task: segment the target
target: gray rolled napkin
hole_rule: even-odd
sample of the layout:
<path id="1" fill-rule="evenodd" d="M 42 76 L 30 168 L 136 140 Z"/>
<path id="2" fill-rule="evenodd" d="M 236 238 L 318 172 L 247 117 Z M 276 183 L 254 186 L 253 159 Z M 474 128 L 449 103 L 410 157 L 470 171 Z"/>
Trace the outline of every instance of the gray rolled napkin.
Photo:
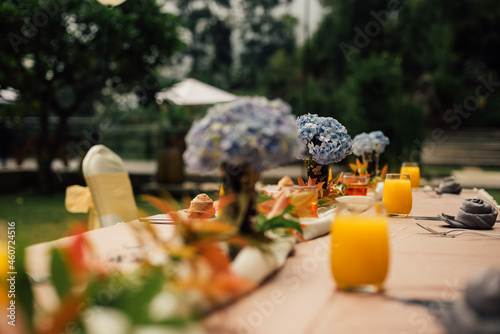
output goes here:
<path id="1" fill-rule="evenodd" d="M 490 268 L 479 272 L 468 282 L 464 294 L 448 308 L 431 310 L 443 324 L 449 333 L 458 334 L 500 334 L 500 269 L 496 269 Z"/>
<path id="2" fill-rule="evenodd" d="M 437 191 L 435 191 L 439 194 L 447 193 L 454 194 L 460 194 L 462 187 L 460 183 L 452 176 L 448 177 L 445 177 L 439 186 Z"/>
<path id="3" fill-rule="evenodd" d="M 447 215 L 443 213 L 438 215 L 440 219 L 452 226 L 457 228 L 476 229 L 491 229 L 495 223 L 498 215 L 497 210 L 491 205 L 481 199 L 465 199 L 460 207 L 456 216 Z"/>

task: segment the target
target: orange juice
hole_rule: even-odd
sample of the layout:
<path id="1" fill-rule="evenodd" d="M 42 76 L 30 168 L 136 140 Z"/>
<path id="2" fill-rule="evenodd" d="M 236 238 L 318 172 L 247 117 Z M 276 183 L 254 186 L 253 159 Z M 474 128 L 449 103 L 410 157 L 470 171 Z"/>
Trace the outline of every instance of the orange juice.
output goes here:
<path id="1" fill-rule="evenodd" d="M 411 186 L 413 188 L 418 188 L 420 183 L 420 170 L 418 165 L 416 164 L 403 163 L 403 164 L 400 171 L 401 174 L 407 174 L 410 176 Z"/>
<path id="2" fill-rule="evenodd" d="M 385 207 L 386 211 L 388 215 L 399 216 L 407 216 L 411 212 L 412 206 L 412 198 L 411 183 L 409 179 L 402 177 L 406 177 L 402 174 L 401 174 L 401 178 L 386 178 L 384 184 L 383 199 L 383 203 Z M 400 174 L 388 174 L 387 177 L 391 175 L 400 175 Z"/>
<path id="3" fill-rule="evenodd" d="M 363 216 L 359 215 L 337 215 L 333 223 L 331 230 L 331 268 L 333 276 L 339 289 L 346 290 L 369 291 L 374 292 L 380 290 L 387 275 L 389 266 L 389 248 L 387 218 L 382 215 Z"/>

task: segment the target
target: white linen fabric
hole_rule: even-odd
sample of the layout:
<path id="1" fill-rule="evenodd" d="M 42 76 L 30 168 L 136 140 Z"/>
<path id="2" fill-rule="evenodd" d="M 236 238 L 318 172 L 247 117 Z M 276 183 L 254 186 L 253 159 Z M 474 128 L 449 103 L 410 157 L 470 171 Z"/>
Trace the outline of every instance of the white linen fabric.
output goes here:
<path id="1" fill-rule="evenodd" d="M 335 216 L 336 208 L 334 208 L 319 214 L 319 218 L 301 218 L 299 222 L 306 226 L 303 230 L 303 239 L 310 240 L 323 235 L 329 233 L 332 222 Z"/>
<path id="2" fill-rule="evenodd" d="M 291 237 L 276 237 L 274 241 L 269 246 L 268 253 L 254 247 L 247 246 L 241 250 L 231 264 L 232 271 L 239 276 L 246 278 L 258 284 L 259 284 L 272 273 L 284 265 L 288 256 L 293 249 L 295 243 L 295 239 Z"/>
<path id="3" fill-rule="evenodd" d="M 138 212 L 130 179 L 122 159 L 115 153 L 107 147 L 103 145 L 94 145 L 88 152 L 83 160 L 82 168 L 84 177 L 90 190 L 95 210 L 98 217 L 100 227 L 110 226 L 120 222 L 126 222 L 138 219 Z"/>
<path id="4" fill-rule="evenodd" d="M 258 284 L 262 283 L 266 278 L 285 264 L 287 258 L 292 251 L 295 243 L 299 241 L 292 237 L 284 237 L 274 236 L 274 240 L 269 247 L 268 253 L 253 247 L 247 246 L 241 250 L 233 261 L 231 266 L 234 273 L 240 276 L 248 279 Z M 329 233 L 332 221 L 335 216 L 336 209 L 334 208 L 319 214 L 319 218 L 301 218 L 300 223 L 304 225 L 303 236 L 307 241 Z"/>

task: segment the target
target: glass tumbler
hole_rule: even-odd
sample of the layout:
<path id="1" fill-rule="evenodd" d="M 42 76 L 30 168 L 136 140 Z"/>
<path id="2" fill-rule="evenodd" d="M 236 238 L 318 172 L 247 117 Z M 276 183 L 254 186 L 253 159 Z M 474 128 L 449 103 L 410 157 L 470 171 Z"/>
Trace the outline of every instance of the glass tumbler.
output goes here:
<path id="1" fill-rule="evenodd" d="M 349 202 L 339 202 L 338 210 L 331 227 L 331 272 L 339 290 L 374 293 L 381 291 L 388 273 L 390 259 L 388 219 L 385 215 L 382 202 L 369 197 L 351 197 Z"/>

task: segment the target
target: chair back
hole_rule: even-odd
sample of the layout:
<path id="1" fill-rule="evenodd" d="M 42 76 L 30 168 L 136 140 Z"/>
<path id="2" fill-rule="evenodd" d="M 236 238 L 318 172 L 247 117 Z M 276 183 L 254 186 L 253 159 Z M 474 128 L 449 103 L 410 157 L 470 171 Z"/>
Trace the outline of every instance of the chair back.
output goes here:
<path id="1" fill-rule="evenodd" d="M 82 169 L 85 180 L 90 190 L 95 211 L 100 225 L 93 228 L 110 226 L 120 222 L 125 222 L 138 219 L 138 212 L 130 179 L 129 175 L 125 167 L 122 159 L 115 153 L 107 147 L 103 145 L 94 145 L 88 152 L 82 162 Z"/>

